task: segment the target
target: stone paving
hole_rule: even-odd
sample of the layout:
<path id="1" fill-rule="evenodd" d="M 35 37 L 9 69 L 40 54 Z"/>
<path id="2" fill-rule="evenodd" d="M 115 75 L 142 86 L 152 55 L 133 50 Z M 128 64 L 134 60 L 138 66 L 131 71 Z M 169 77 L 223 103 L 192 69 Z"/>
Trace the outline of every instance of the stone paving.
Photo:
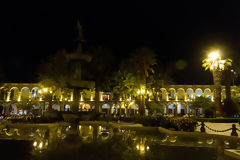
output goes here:
<path id="1" fill-rule="evenodd" d="M 240 130 L 240 125 L 237 123 L 215 123 L 205 122 L 205 125 L 215 130 L 225 130 L 231 128 L 232 128 L 232 124 L 235 124 L 238 129 Z M 212 131 L 205 127 L 206 131 L 206 133 L 211 134 L 215 134 L 222 135 L 231 136 L 231 134 L 232 130 L 231 130 L 224 132 L 216 132 Z M 195 130 L 196 132 L 200 132 L 200 130 L 201 126 L 197 127 Z M 240 131 L 237 131 L 238 135 L 239 138 L 240 136 Z M 201 124 L 200 122 L 197 124 Z"/>

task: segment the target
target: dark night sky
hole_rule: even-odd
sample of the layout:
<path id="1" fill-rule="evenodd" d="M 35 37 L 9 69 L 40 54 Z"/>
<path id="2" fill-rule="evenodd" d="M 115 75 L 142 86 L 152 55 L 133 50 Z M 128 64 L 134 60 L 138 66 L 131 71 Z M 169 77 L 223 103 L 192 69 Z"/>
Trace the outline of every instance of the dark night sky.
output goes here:
<path id="1" fill-rule="evenodd" d="M 61 48 L 72 49 L 72 43 L 76 34 L 75 30 L 76 22 L 79 19 L 83 27 L 85 37 L 88 46 L 99 44 L 111 48 L 118 58 L 126 57 L 129 52 L 138 47 L 146 46 L 156 51 L 160 63 L 164 64 L 165 67 L 170 67 L 174 72 L 173 77 L 178 84 L 212 84 L 212 78 L 210 72 L 205 72 L 201 65 L 201 61 L 206 55 L 205 50 L 210 47 L 217 45 L 232 51 L 225 54 L 230 57 L 234 57 L 240 50 L 240 2 L 230 3 L 230 1 L 213 1 L 209 2 L 199 1 L 186 1 L 153 2 L 146 1 L 116 2 L 91 1 L 72 4 L 68 3 L 36 4 L 26 3 L 2 4 L 0 10 L 1 26 L 0 24 L 1 67 L 6 73 L 6 80 L 10 82 L 32 82 L 36 81 L 36 76 L 34 72 L 38 64 L 48 56 L 55 53 Z M 175 65 L 178 60 L 183 60 L 187 63 L 187 67 L 182 70 L 177 70 Z"/>

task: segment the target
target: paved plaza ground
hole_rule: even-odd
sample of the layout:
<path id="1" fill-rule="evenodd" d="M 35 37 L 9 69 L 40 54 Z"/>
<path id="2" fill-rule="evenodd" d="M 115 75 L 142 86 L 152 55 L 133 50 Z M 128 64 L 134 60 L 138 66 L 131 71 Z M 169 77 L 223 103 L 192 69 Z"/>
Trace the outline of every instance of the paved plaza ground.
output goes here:
<path id="1" fill-rule="evenodd" d="M 232 128 L 232 124 L 235 124 L 238 129 L 240 130 L 240 125 L 237 123 L 215 123 L 205 122 L 205 125 L 215 130 L 225 130 L 231 128 Z M 206 133 L 211 134 L 215 134 L 222 135 L 231 136 L 231 134 L 232 130 L 231 130 L 224 132 L 215 132 L 210 130 L 206 127 L 205 126 L 206 132 Z M 197 132 L 201 132 L 200 131 L 201 126 L 198 126 L 195 131 Z M 240 136 L 240 131 L 237 131 L 238 135 L 239 138 Z M 200 121 L 199 124 L 201 124 Z"/>

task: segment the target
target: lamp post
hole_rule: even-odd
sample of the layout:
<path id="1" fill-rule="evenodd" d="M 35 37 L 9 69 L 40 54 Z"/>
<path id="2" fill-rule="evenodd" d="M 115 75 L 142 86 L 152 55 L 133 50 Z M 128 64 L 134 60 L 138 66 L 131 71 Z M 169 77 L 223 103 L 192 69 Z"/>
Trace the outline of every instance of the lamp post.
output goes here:
<path id="1" fill-rule="evenodd" d="M 234 80 L 237 74 L 233 69 L 231 71 L 233 75 L 233 87 L 234 85 Z"/>
<path id="2" fill-rule="evenodd" d="M 136 94 L 140 95 L 140 101 L 139 112 L 141 116 L 145 115 L 145 107 L 146 109 L 145 104 L 145 90 L 146 89 L 142 88 L 136 92 L 138 93 Z"/>
<path id="3" fill-rule="evenodd" d="M 210 53 L 207 58 L 202 61 L 203 63 L 203 65 L 202 65 L 205 69 L 206 70 L 210 69 L 208 70 L 212 71 L 214 83 L 216 91 L 215 101 L 216 107 L 216 117 L 220 117 L 222 116 L 222 112 L 221 95 L 221 80 L 222 72 L 226 67 L 231 66 L 232 59 L 228 59 L 222 60 L 220 55 L 218 50 L 210 52 Z"/>
<path id="4" fill-rule="evenodd" d="M 43 108 L 45 111 L 45 105 L 47 98 L 48 95 L 49 97 L 49 104 L 48 109 L 51 110 L 52 97 L 52 93 L 51 89 L 50 92 L 48 88 L 44 88 L 38 91 L 40 92 L 38 93 L 43 94 L 44 98 Z"/>

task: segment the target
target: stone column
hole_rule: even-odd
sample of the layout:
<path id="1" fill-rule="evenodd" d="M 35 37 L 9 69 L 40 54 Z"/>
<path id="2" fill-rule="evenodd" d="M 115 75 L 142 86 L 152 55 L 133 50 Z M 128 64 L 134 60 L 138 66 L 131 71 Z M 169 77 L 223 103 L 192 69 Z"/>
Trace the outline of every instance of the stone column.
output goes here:
<path id="1" fill-rule="evenodd" d="M 187 105 L 186 104 L 182 104 L 184 105 L 184 114 L 187 114 L 188 113 L 187 109 Z"/>
<path id="2" fill-rule="evenodd" d="M 175 101 L 178 101 L 178 95 L 176 91 L 175 96 Z"/>
<path id="3" fill-rule="evenodd" d="M 73 99 L 73 91 L 71 91 L 71 98 L 70 100 L 72 103 Z"/>
<path id="4" fill-rule="evenodd" d="M 21 96 L 22 92 L 18 92 L 18 99 L 17 99 L 19 103 L 21 100 Z"/>
<path id="5" fill-rule="evenodd" d="M 11 91 L 8 91 L 7 93 L 7 97 L 6 101 L 9 102 L 10 100 Z"/>
<path id="6" fill-rule="evenodd" d="M 166 101 L 169 101 L 169 97 L 168 94 L 170 93 L 166 92 Z"/>
<path id="7" fill-rule="evenodd" d="M 29 101 L 31 101 L 32 97 L 32 92 L 29 92 Z"/>
<path id="8" fill-rule="evenodd" d="M 187 99 L 187 93 L 184 93 L 184 100 L 186 103 Z"/>

